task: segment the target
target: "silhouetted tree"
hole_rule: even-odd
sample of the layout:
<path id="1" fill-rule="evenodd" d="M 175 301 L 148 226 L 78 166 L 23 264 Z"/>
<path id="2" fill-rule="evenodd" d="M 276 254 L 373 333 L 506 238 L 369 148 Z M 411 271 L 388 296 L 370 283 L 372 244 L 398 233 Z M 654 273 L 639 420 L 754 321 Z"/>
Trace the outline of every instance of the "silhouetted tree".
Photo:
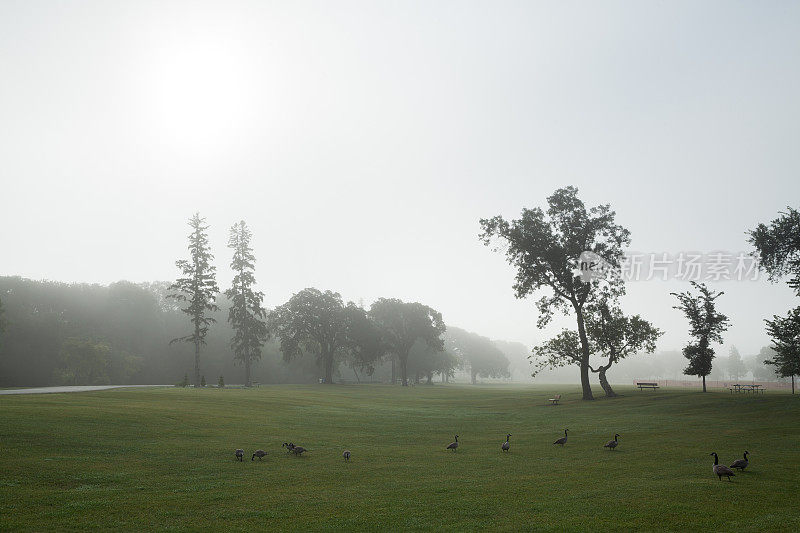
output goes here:
<path id="1" fill-rule="evenodd" d="M 396 299 L 382 298 L 372 304 L 369 313 L 380 328 L 384 344 L 387 350 L 396 356 L 399 363 L 402 382 L 403 387 L 408 385 L 408 359 L 410 351 L 417 339 L 421 339 L 434 349 L 440 350 L 444 347 L 441 335 L 445 332 L 446 328 L 440 313 L 429 307 L 419 303 L 409 303 Z"/>
<path id="2" fill-rule="evenodd" d="M 376 363 L 386 354 L 386 346 L 383 340 L 380 329 L 369 316 L 363 308 L 350 301 L 344 310 L 346 335 L 343 349 L 347 363 L 354 372 L 356 379 L 360 383 L 359 370 L 370 376 L 374 373 Z"/>
<path id="3" fill-rule="evenodd" d="M 593 399 L 589 378 L 590 346 L 585 327 L 584 306 L 595 297 L 602 285 L 614 297 L 624 293 L 624 284 L 621 278 L 613 276 L 604 280 L 599 277 L 592 277 L 584 281 L 575 271 L 581 254 L 586 251 L 595 253 L 608 263 L 610 267 L 618 269 L 623 259 L 623 248 L 630 244 L 630 231 L 615 223 L 615 214 L 607 204 L 588 209 L 577 196 L 578 190 L 574 186 L 556 190 L 547 200 L 549 208 L 545 212 L 540 208 L 524 209 L 519 219 L 508 222 L 501 216 L 481 220 L 482 232 L 479 239 L 490 246 L 495 238 L 506 242 L 506 260 L 518 270 L 513 288 L 517 298 L 524 298 L 542 289 L 551 291 L 539 299 L 537 305 L 540 315 L 537 325 L 543 329 L 556 311 L 575 314 L 580 345 L 578 367 L 579 365 L 584 401 Z"/>
<path id="4" fill-rule="evenodd" d="M 469 367 L 471 382 L 475 385 L 478 377 L 489 378 L 499 378 L 510 377 L 509 366 L 509 361 L 501 349 L 489 338 L 455 327 L 450 327 L 446 334 L 446 344 L 449 350 L 460 355 L 465 365 Z"/>
<path id="5" fill-rule="evenodd" d="M 195 351 L 195 387 L 200 387 L 200 347 L 206 343 L 206 337 L 210 324 L 217 322 L 209 313 L 219 309 L 215 302 L 219 290 L 215 278 L 216 269 L 211 263 L 214 257 L 211 252 L 207 233 L 208 227 L 205 223 L 205 219 L 200 217 L 199 213 L 195 213 L 189 221 L 192 231 L 189 236 L 189 252 L 191 257 L 187 260 L 177 260 L 176 265 L 185 277 L 178 278 L 168 289 L 173 292 L 166 296 L 189 304 L 180 310 L 188 315 L 194 331 L 189 335 L 174 339 L 169 343 L 180 342 L 194 343 Z"/>
<path id="6" fill-rule="evenodd" d="M 285 360 L 289 361 L 306 353 L 313 353 L 324 370 L 325 383 L 332 383 L 334 367 L 337 361 L 348 359 L 365 368 L 369 363 L 370 358 L 379 356 L 383 346 L 367 321 L 366 312 L 351 302 L 345 307 L 339 294 L 331 291 L 322 292 L 314 288 L 307 288 L 293 295 L 288 302 L 276 308 L 271 315 L 270 321 L 280 342 L 280 347 Z"/>
<path id="7" fill-rule="evenodd" d="M 695 295 L 688 291 L 681 293 L 670 293 L 678 298 L 680 304 L 674 308 L 682 311 L 690 322 L 690 335 L 696 340 L 683 349 L 684 356 L 689 360 L 689 365 L 683 372 L 688 375 L 702 376 L 703 392 L 706 392 L 706 377 L 711 371 L 714 352 L 710 345 L 714 342 L 722 343 L 722 334 L 729 328 L 729 320 L 727 316 L 717 311 L 715 300 L 725 292 L 715 293 L 705 285 L 692 281 L 692 286 L 700 291 L 700 295 Z"/>
<path id="8" fill-rule="evenodd" d="M 757 249 L 754 253 L 759 259 L 760 267 L 768 272 L 769 279 L 774 282 L 784 276 L 790 276 L 788 283 L 800 296 L 800 211 L 787 206 L 787 211 L 768 225 L 760 224 L 753 230 L 749 232 L 749 242 Z"/>
<path id="9" fill-rule="evenodd" d="M 266 312 L 262 305 L 264 294 L 254 290 L 255 278 L 254 274 L 255 258 L 250 244 L 252 235 L 243 220 L 230 228 L 228 247 L 234 250 L 231 268 L 235 274 L 231 288 L 224 293 L 231 302 L 228 317 L 228 321 L 235 332 L 231 342 L 235 360 L 241 362 L 245 368 L 245 387 L 251 387 L 251 363 L 261 358 L 261 348 L 269 338 L 269 332 L 266 322 Z"/>
<path id="10" fill-rule="evenodd" d="M 773 358 L 763 361 L 767 364 L 775 366 L 777 375 L 784 377 L 791 377 L 792 389 L 792 395 L 795 391 L 795 376 L 800 374 L 800 306 L 790 311 L 786 317 L 773 316 L 773 320 L 766 320 L 768 333 L 772 337 L 773 349 L 775 353 Z"/>

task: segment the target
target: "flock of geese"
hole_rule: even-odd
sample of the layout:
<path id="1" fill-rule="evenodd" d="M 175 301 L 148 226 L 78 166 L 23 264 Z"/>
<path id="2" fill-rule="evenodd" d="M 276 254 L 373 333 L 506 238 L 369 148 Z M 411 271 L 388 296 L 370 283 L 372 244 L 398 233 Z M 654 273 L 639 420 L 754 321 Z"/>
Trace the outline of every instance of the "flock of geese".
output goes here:
<path id="1" fill-rule="evenodd" d="M 710 455 L 714 456 L 713 472 L 721 482 L 722 477 L 727 477 L 729 482 L 731 477 L 736 475 L 732 469 L 738 469 L 742 472 L 748 465 L 748 451 L 744 451 L 743 459 L 739 459 L 733 462 L 730 467 L 719 463 L 718 453 L 712 452 Z M 291 453 L 296 456 L 300 456 L 308 450 L 302 446 L 298 446 L 291 442 L 284 442 L 281 446 L 287 449 L 287 453 Z M 620 434 L 615 433 L 613 439 L 605 443 L 603 447 L 611 450 L 615 450 L 619 444 L 619 440 Z M 509 452 L 511 446 L 510 439 L 512 435 L 507 433 L 506 439 L 501 445 L 501 452 Z M 567 443 L 568 437 L 568 429 L 564 429 L 564 436 L 553 442 L 554 445 L 561 445 L 562 447 Z M 459 435 L 455 435 L 454 441 L 447 446 L 445 450 L 450 450 L 457 451 L 459 444 Z M 252 454 L 251 461 L 255 460 L 256 456 L 260 460 L 268 454 L 263 450 L 259 449 Z M 242 461 L 245 453 L 243 449 L 235 449 L 235 455 L 237 460 Z M 344 450 L 342 456 L 345 461 L 349 461 L 352 453 L 348 450 Z"/>

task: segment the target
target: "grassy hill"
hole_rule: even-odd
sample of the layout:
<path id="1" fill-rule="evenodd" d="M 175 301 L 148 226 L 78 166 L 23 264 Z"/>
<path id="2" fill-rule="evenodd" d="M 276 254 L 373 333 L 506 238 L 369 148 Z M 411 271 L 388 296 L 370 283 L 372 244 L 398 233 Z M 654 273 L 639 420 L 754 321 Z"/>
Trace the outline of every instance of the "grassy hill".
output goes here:
<path id="1" fill-rule="evenodd" d="M 438 386 L 405 388 L 382 386 L 272 386 L 249 390 L 154 389 L 0 397 L 0 530 L 124 529 L 317 530 L 408 529 L 431 530 L 698 529 L 757 531 L 800 531 L 800 398 L 770 392 L 759 397 L 690 391 L 622 391 L 623 398 L 582 402 L 575 387 Z M 749 449 L 751 466 L 731 483 L 718 481 L 711 471 L 713 450 L 728 464 Z M 290 440 L 311 450 L 301 458 L 287 455 L 280 445 Z M 601 447 L 616 432 L 621 434 L 619 448 L 612 452 Z M 250 462 L 250 454 L 260 447 L 270 452 L 265 460 Z M 552 406 L 545 400 L 556 391 L 564 394 L 562 405 Z M 569 443 L 563 448 L 551 445 L 569 427 Z M 456 453 L 444 451 L 457 432 L 461 445 Z M 510 454 L 499 451 L 506 433 L 512 433 Z M 245 448 L 245 463 L 234 461 L 234 448 Z M 345 448 L 353 452 L 349 464 L 340 457 Z"/>

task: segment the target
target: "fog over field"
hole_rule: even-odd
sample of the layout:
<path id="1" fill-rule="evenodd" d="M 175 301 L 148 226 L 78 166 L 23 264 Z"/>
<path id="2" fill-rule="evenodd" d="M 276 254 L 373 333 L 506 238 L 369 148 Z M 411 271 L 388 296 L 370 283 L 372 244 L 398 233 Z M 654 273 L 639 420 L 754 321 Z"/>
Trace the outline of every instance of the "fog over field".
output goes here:
<path id="1" fill-rule="evenodd" d="M 207 219 L 220 289 L 230 287 L 228 230 L 243 219 L 253 233 L 257 286 L 273 309 L 307 286 L 340 292 L 344 300 L 369 305 L 381 296 L 421 302 L 441 312 L 445 323 L 489 337 L 535 346 L 575 320 L 558 315 L 545 331 L 537 329 L 536 298 L 514 299 L 514 269 L 478 239 L 482 217 L 517 218 L 523 208 L 543 207 L 553 190 L 574 184 L 587 206 L 610 203 L 619 223 L 631 231 L 630 251 L 656 254 L 753 252 L 745 234 L 800 199 L 800 61 L 800 4 L 788 2 L 397 2 L 25 2 L 0 2 L 0 276 L 92 283 L 175 281 L 175 261 L 186 256 L 187 219 L 196 211 Z M 757 281 L 709 281 L 709 287 L 726 292 L 717 305 L 732 321 L 717 356 L 727 356 L 731 346 L 751 357 L 769 343 L 763 320 L 794 306 L 794 293 L 783 283 L 769 284 L 763 272 Z M 688 325 L 670 293 L 688 289 L 686 280 L 631 281 L 622 302 L 627 313 L 639 313 L 663 331 L 657 350 L 677 352 L 687 343 Z M 524 364 L 512 365 L 517 379 L 526 377 Z"/>

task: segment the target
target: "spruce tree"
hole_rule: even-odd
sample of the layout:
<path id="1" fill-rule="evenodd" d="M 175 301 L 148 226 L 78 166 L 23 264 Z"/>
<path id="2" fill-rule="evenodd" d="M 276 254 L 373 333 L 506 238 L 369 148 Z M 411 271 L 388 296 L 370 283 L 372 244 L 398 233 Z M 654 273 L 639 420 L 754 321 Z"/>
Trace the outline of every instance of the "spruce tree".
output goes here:
<path id="1" fill-rule="evenodd" d="M 261 348 L 269 337 L 269 333 L 266 322 L 266 312 L 262 305 L 264 294 L 254 290 L 255 280 L 254 272 L 255 258 L 250 244 L 252 235 L 243 220 L 231 227 L 228 245 L 234 252 L 232 261 L 230 265 L 235 274 L 231 288 L 225 292 L 232 305 L 229 310 L 228 320 L 235 332 L 234 336 L 231 340 L 231 347 L 234 353 L 234 359 L 245 366 L 245 386 L 252 387 L 251 374 L 251 363 L 261 358 Z"/>
<path id="2" fill-rule="evenodd" d="M 191 334 L 174 339 L 169 343 L 182 342 L 193 343 L 195 348 L 195 374 L 194 383 L 195 387 L 200 387 L 200 347 L 206 344 L 205 339 L 209 328 L 216 320 L 207 313 L 217 311 L 218 307 L 215 302 L 219 289 L 216 282 L 216 269 L 211 263 L 214 257 L 211 252 L 207 233 L 208 227 L 199 213 L 195 213 L 188 222 L 192 230 L 189 236 L 189 260 L 176 260 L 176 265 L 180 270 L 183 277 L 177 279 L 169 288 L 168 297 L 189 304 L 182 311 L 189 316 L 193 329 Z"/>

